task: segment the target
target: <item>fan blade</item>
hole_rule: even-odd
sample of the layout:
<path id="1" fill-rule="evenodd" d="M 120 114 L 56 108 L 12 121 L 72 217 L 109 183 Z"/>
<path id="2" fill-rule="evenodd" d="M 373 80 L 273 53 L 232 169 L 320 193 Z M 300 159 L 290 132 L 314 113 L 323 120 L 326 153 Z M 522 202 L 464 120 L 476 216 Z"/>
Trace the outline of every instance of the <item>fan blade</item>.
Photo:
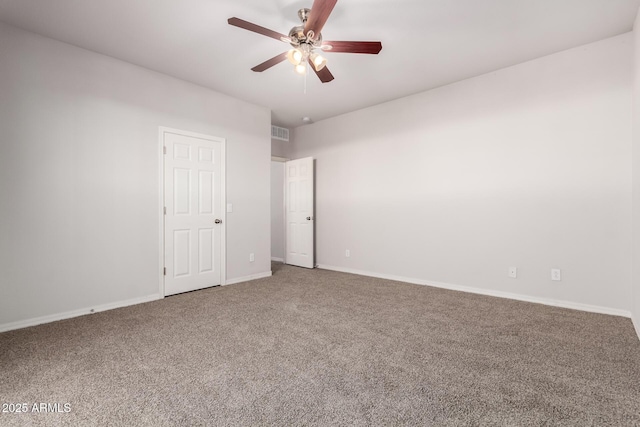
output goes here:
<path id="1" fill-rule="evenodd" d="M 279 33 L 249 22 L 235 17 L 233 17 L 228 19 L 228 24 L 260 34 L 282 41 L 282 38 L 288 39 L 288 37 L 283 34 Z"/>
<path id="2" fill-rule="evenodd" d="M 287 51 L 283 53 L 278 55 L 252 68 L 252 71 L 256 72 L 260 72 L 264 71 L 281 62 L 285 60 L 287 55 Z"/>
<path id="3" fill-rule="evenodd" d="M 305 36 L 309 31 L 313 31 L 316 36 L 320 34 L 328 18 L 337 2 L 337 0 L 314 0 L 314 1 L 304 28 Z"/>
<path id="4" fill-rule="evenodd" d="M 310 68 L 311 68 L 322 82 L 323 83 L 327 83 L 333 80 L 334 80 L 334 76 L 332 74 L 326 66 L 322 69 L 320 71 L 316 71 L 311 60 L 309 59 Z"/>
<path id="5" fill-rule="evenodd" d="M 349 53 L 372 54 L 378 54 L 382 48 L 381 42 L 344 41 L 326 41 L 322 43 L 322 49 L 326 52 Z"/>

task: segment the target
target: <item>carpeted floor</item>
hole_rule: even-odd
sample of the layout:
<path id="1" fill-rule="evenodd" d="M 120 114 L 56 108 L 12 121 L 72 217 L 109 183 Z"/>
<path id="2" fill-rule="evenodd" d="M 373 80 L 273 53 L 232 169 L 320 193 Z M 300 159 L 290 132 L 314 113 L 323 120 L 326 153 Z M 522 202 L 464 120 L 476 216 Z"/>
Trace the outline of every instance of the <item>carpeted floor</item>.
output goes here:
<path id="1" fill-rule="evenodd" d="M 274 265 L 274 277 L 180 295 L 154 302 L 0 334 L 0 404 L 27 403 L 28 413 L 0 413 L 0 425 L 149 426 L 178 425 L 357 425 L 575 425 L 640 425 L 640 342 L 629 319 L 551 307 L 327 271 Z M 58 410 L 71 412 L 33 413 L 33 403 L 59 403 Z"/>

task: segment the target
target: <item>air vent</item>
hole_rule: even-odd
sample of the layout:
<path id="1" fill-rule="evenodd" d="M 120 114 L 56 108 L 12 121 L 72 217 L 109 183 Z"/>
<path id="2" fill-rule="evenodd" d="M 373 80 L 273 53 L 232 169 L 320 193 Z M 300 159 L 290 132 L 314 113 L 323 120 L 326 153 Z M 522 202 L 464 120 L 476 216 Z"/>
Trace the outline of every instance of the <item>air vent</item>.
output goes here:
<path id="1" fill-rule="evenodd" d="M 271 125 L 271 137 L 278 140 L 289 141 L 289 129 Z"/>

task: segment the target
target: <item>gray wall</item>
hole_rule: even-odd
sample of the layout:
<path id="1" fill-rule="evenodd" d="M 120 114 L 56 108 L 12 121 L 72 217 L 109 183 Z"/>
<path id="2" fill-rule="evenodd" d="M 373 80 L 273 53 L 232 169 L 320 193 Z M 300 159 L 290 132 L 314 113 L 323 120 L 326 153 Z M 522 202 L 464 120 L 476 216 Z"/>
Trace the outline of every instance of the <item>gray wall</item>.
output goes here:
<path id="1" fill-rule="evenodd" d="M 628 33 L 429 91 L 295 129 L 294 157 L 316 157 L 316 195 L 317 261 L 323 267 L 433 284 L 629 316 L 632 309 L 631 270 L 631 142 L 632 34 Z M 550 281 L 550 269 L 561 268 L 563 276 L 560 282 Z M 508 267 L 518 266 L 518 279 L 508 278 Z"/>
<path id="2" fill-rule="evenodd" d="M 0 24 L 0 200 L 0 330 L 27 325 L 35 319 L 47 320 L 159 297 L 161 255 L 159 207 L 161 199 L 159 125 L 227 138 L 227 203 L 233 203 L 233 213 L 227 214 L 227 279 L 232 280 L 270 273 L 270 111 L 149 70 Z M 255 262 L 249 263 L 249 252 L 255 253 Z"/>
<path id="3" fill-rule="evenodd" d="M 292 144 L 292 140 L 288 141 L 277 140 L 275 139 L 271 139 L 271 152 L 272 156 L 286 158 L 290 158 Z"/>

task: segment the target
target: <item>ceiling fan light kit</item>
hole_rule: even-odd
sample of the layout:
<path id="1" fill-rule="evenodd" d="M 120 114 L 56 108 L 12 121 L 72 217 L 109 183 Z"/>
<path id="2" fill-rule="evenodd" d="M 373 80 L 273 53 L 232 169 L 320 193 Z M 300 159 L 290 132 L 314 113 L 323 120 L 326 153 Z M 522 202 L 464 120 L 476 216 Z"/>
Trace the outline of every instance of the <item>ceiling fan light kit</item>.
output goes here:
<path id="1" fill-rule="evenodd" d="M 235 17 L 228 19 L 229 24 L 291 44 L 293 48 L 252 68 L 256 72 L 261 72 L 287 59 L 293 65 L 296 72 L 303 75 L 307 73 L 308 63 L 323 83 L 331 82 L 334 78 L 326 66 L 328 60 L 313 50 L 318 49 L 324 52 L 358 53 L 365 54 L 378 54 L 382 48 L 381 42 L 340 41 L 323 42 L 321 31 L 338 0 L 314 0 L 313 4 L 311 9 L 303 8 L 298 11 L 298 16 L 303 24 L 292 28 L 287 36 Z"/>
<path id="2" fill-rule="evenodd" d="M 296 72 L 303 74 L 306 72 L 306 63 L 310 60 L 311 63 L 316 71 L 320 71 L 326 66 L 327 60 L 322 56 L 312 51 L 309 45 L 300 45 L 302 46 L 292 49 L 287 52 L 287 58 L 295 67 Z M 304 72 L 300 71 L 304 68 Z"/>
<path id="3" fill-rule="evenodd" d="M 291 64 L 296 65 L 298 65 L 303 62 L 303 53 L 296 49 L 293 49 L 287 52 L 287 58 Z"/>
<path id="4" fill-rule="evenodd" d="M 316 71 L 320 71 L 321 70 L 326 66 L 327 60 L 327 59 L 320 55 L 316 53 L 312 53 L 310 56 L 311 61 L 313 64 Z"/>
<path id="5" fill-rule="evenodd" d="M 294 70 L 299 74 L 301 75 L 305 75 L 307 71 L 307 67 L 306 64 L 302 63 L 295 66 Z"/>

